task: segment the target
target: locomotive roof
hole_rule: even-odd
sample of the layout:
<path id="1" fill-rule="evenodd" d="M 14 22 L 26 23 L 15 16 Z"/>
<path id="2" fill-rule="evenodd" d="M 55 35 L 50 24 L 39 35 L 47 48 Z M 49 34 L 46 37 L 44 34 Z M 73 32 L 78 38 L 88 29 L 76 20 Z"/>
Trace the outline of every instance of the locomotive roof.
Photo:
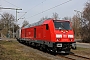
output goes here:
<path id="1" fill-rule="evenodd" d="M 23 28 L 27 28 L 40 25 L 44 23 L 44 21 L 52 20 L 55 21 L 70 21 L 68 20 L 56 20 L 49 18 L 50 19 L 42 20 L 41 20 L 35 23 L 31 24 L 29 24 Z"/>
<path id="2" fill-rule="evenodd" d="M 43 22 L 46 20 L 41 20 L 37 22 L 36 23 L 30 24 L 24 27 L 25 28 L 31 27 L 43 24 Z"/>
<path id="3" fill-rule="evenodd" d="M 44 21 L 49 20 L 54 20 L 50 18 L 49 19 L 43 20 L 41 20 L 37 22 L 32 24 L 28 24 L 28 25 L 23 28 L 26 28 L 36 26 L 40 25 L 44 23 Z"/>

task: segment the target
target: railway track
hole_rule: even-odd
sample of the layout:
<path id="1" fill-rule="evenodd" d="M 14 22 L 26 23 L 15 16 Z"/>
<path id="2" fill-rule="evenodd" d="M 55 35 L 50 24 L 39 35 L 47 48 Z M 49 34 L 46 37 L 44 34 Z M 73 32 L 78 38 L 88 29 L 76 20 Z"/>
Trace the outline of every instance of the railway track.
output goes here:
<path id="1" fill-rule="evenodd" d="M 61 59 L 66 58 L 64 59 L 71 60 L 90 60 L 90 58 L 78 55 L 78 54 L 71 53 L 68 55 L 59 55 L 61 54 L 55 56 L 61 57 Z M 44 52 L 47 53 L 48 53 L 48 52 Z M 49 54 L 50 54 L 51 53 L 49 53 Z"/>
<path id="2" fill-rule="evenodd" d="M 90 60 L 90 58 L 82 56 L 75 54 L 71 54 L 69 55 L 59 55 L 60 57 L 65 58 L 69 60 Z"/>

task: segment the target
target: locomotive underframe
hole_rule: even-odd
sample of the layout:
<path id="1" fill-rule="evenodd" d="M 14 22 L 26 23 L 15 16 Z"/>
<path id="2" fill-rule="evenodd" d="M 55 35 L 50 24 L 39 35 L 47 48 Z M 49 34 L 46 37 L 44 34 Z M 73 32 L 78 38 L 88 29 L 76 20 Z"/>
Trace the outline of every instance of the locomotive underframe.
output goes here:
<path id="1" fill-rule="evenodd" d="M 76 43 L 74 42 L 49 42 L 40 40 L 36 40 L 26 39 L 22 38 L 24 39 L 19 38 L 21 39 L 16 39 L 20 42 L 26 44 L 35 46 L 40 48 L 41 49 L 45 50 L 56 53 L 70 53 L 71 48 L 72 49 L 76 49 Z"/>
<path id="2" fill-rule="evenodd" d="M 55 44 L 54 42 L 53 48 L 56 53 L 70 53 L 71 48 L 72 49 L 76 49 L 76 43 L 74 42 L 56 42 Z"/>

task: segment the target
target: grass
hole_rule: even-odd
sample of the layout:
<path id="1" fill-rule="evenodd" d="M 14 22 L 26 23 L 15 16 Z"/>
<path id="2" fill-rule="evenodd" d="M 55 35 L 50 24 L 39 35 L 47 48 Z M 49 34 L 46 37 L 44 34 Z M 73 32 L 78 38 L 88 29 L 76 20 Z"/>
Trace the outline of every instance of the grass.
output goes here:
<path id="1" fill-rule="evenodd" d="M 85 48 L 77 47 L 77 49 L 75 50 L 70 50 L 76 54 L 78 54 L 83 56 L 87 55 L 86 56 L 90 57 L 90 48 Z"/>
<path id="2" fill-rule="evenodd" d="M 77 50 L 83 51 L 84 50 L 88 50 L 90 48 L 87 48 L 77 47 Z"/>
<path id="3" fill-rule="evenodd" d="M 37 54 L 34 54 L 36 53 L 31 50 L 24 49 L 26 48 L 22 45 L 21 45 L 16 41 L 0 41 L 0 60 L 51 60 L 47 58 L 45 58 Z M 30 48 L 30 47 L 29 46 L 29 48 Z"/>
<path id="4" fill-rule="evenodd" d="M 40 55 L 37 54 L 36 51 L 32 51 L 34 50 L 29 47 L 22 45 L 16 41 L 8 41 L 2 40 L 4 41 L 0 41 L 0 60 L 52 60 L 50 59 L 49 59 Z M 90 56 L 90 49 L 86 48 L 77 47 L 77 50 L 70 50 L 73 52 L 77 54 L 88 55 Z"/>

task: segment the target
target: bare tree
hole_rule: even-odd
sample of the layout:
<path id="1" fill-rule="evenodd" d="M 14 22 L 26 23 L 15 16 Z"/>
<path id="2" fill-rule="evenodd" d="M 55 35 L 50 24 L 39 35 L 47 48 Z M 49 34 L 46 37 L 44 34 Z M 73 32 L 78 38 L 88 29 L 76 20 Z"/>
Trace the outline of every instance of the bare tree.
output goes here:
<path id="1" fill-rule="evenodd" d="M 90 0 L 89 1 L 89 2 L 87 2 L 83 12 L 83 17 L 84 17 L 86 21 L 88 21 L 89 28 L 90 28 Z"/>
<path id="2" fill-rule="evenodd" d="M 78 15 L 74 15 L 71 21 L 72 22 L 73 30 L 74 28 L 75 38 L 81 38 L 80 32 L 81 28 L 80 23 L 81 25 L 80 21 L 80 17 Z"/>
<path id="3" fill-rule="evenodd" d="M 66 20 L 72 21 L 71 20 L 71 18 L 69 17 L 65 17 L 61 19 Z"/>
<path id="4" fill-rule="evenodd" d="M 57 12 L 53 13 L 52 18 L 56 19 L 55 20 L 59 19 L 59 17 L 57 13 L 55 13 Z"/>
<path id="5" fill-rule="evenodd" d="M 46 16 L 44 18 L 43 16 L 40 20 L 41 22 L 41 20 L 45 20 L 49 18 Z"/>
<path id="6" fill-rule="evenodd" d="M 15 18 L 12 14 L 8 13 L 3 13 L 1 16 L 1 20 L 4 25 L 4 27 L 10 28 L 12 25 L 11 24 L 15 22 Z"/>
<path id="7" fill-rule="evenodd" d="M 29 24 L 29 22 L 25 20 L 24 20 L 22 24 L 23 24 L 22 27 L 24 27 Z"/>
<path id="8" fill-rule="evenodd" d="M 82 30 L 83 28 L 82 32 L 83 32 L 82 36 L 83 42 L 90 42 L 90 4 L 90 0 L 89 1 L 89 2 L 86 3 L 83 13 L 83 18 L 82 23 L 83 21 L 83 25 Z"/>
<path id="9" fill-rule="evenodd" d="M 0 24 L 0 28 L 2 29 L 2 33 L 5 35 L 10 34 L 12 36 L 11 34 L 13 33 L 13 28 L 15 33 L 16 29 L 16 28 L 19 29 L 17 27 L 19 26 L 15 27 L 11 27 L 17 25 L 13 22 L 17 22 L 15 20 L 15 18 L 12 14 L 8 13 L 2 13 L 4 14 L 0 14 L 1 15 Z"/>

